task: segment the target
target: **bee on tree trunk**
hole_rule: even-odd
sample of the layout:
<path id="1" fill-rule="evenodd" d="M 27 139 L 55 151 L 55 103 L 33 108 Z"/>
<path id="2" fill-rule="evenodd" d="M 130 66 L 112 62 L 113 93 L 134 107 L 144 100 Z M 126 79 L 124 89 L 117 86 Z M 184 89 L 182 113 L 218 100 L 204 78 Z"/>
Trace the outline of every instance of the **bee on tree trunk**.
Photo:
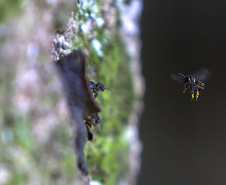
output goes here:
<path id="1" fill-rule="evenodd" d="M 93 81 L 90 81 L 89 84 L 89 86 L 93 93 L 94 98 L 95 98 L 99 95 L 98 94 L 100 90 L 102 92 L 106 89 L 111 91 L 111 89 L 107 88 L 101 83 L 99 82 L 95 84 Z"/>
<path id="2" fill-rule="evenodd" d="M 93 133 L 89 130 L 93 127 L 91 126 L 96 126 L 99 122 L 100 124 L 100 118 L 98 113 L 96 113 L 92 114 L 93 115 L 87 117 L 84 121 L 84 122 L 86 125 L 87 130 L 88 134 L 88 140 L 91 141 L 93 140 Z M 95 84 L 93 81 L 90 81 L 89 84 L 89 88 L 91 89 L 94 99 L 98 96 L 99 91 L 103 92 L 106 89 L 111 91 L 111 89 L 106 88 L 103 84 L 99 82 Z"/>

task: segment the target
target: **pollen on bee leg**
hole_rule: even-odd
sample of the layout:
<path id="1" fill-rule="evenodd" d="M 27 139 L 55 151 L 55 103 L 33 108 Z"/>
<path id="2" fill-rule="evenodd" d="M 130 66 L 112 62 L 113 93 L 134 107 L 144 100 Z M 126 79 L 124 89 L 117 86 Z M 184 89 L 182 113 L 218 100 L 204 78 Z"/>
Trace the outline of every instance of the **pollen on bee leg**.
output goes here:
<path id="1" fill-rule="evenodd" d="M 194 99 L 194 93 L 192 93 L 192 99 Z"/>
<path id="2" fill-rule="evenodd" d="M 197 94 L 198 97 L 199 95 L 199 91 L 198 90 L 196 94 Z"/>

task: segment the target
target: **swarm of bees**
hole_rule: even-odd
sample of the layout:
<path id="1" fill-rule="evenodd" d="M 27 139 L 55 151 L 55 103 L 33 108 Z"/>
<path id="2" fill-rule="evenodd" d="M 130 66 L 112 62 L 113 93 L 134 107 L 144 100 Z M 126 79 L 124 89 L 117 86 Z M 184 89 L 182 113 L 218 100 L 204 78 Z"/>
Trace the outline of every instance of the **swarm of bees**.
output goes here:
<path id="1" fill-rule="evenodd" d="M 208 70 L 209 69 L 201 69 L 198 71 L 193 75 L 184 75 L 181 73 L 176 74 L 172 74 L 171 77 L 175 80 L 180 83 L 184 83 L 184 89 L 183 93 L 185 93 L 188 88 L 191 88 L 191 100 L 193 100 L 197 101 L 200 94 L 199 91 L 199 89 L 203 89 L 205 88 L 205 84 L 202 82 L 205 81 L 210 74 Z"/>
<path id="2" fill-rule="evenodd" d="M 99 122 L 100 124 L 100 118 L 98 113 L 96 113 L 92 114 L 93 115 L 87 117 L 84 121 L 86 125 L 88 136 L 88 140 L 91 141 L 93 140 L 93 133 L 89 130 L 93 127 L 91 126 L 96 126 Z M 111 91 L 111 89 L 107 88 L 101 83 L 99 82 L 95 84 L 93 81 L 90 81 L 89 84 L 89 88 L 91 89 L 94 99 L 99 95 L 97 94 L 101 91 L 102 92 L 106 89 Z"/>

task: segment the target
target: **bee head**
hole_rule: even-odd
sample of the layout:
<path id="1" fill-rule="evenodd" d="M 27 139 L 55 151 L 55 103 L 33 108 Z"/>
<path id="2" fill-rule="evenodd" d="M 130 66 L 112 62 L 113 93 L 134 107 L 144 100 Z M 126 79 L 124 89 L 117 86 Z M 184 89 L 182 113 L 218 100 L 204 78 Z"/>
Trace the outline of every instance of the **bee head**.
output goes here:
<path id="1" fill-rule="evenodd" d="M 198 82 L 196 86 L 201 89 L 204 89 L 205 88 L 205 84 L 199 81 Z"/>
<path id="2" fill-rule="evenodd" d="M 201 88 L 204 89 L 205 88 L 205 84 L 204 83 L 200 83 Z"/>
<path id="3" fill-rule="evenodd" d="M 99 82 L 96 84 L 96 88 L 97 86 L 98 90 L 103 91 L 105 90 L 105 88 L 103 84 Z"/>

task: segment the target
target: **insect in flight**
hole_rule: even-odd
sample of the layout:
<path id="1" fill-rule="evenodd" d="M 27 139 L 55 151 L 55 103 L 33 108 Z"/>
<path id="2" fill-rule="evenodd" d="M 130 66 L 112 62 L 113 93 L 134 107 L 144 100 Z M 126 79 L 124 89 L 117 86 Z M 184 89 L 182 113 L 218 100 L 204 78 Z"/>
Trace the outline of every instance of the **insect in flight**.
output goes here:
<path id="1" fill-rule="evenodd" d="M 209 69 L 206 69 L 202 68 L 193 75 L 187 75 L 187 76 L 182 74 L 182 73 L 175 74 L 171 74 L 171 77 L 175 80 L 180 83 L 184 83 L 184 89 L 183 93 L 185 93 L 188 88 L 191 88 L 191 96 L 192 96 L 191 100 L 193 100 L 197 101 L 199 96 L 199 89 L 203 89 L 205 88 L 205 84 L 203 83 L 207 78 L 210 74 L 208 70 Z"/>

